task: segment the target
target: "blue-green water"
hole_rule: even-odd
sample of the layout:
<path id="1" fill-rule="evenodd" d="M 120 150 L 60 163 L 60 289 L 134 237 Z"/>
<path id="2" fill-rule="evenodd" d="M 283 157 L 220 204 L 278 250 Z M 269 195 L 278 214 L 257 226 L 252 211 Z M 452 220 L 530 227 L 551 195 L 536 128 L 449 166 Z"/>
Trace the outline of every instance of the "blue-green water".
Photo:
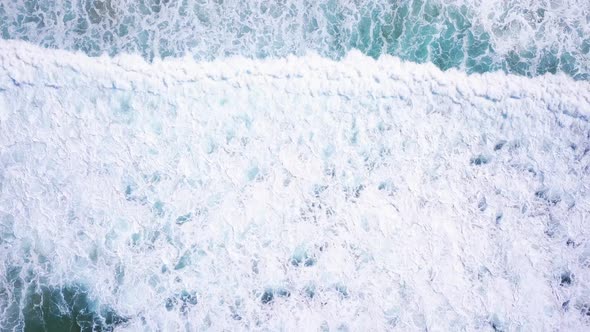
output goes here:
<path id="1" fill-rule="evenodd" d="M 563 72 L 577 79 L 587 80 L 590 76 L 590 1 L 534 1 L 494 0 L 446 1 L 440 0 L 294 1 L 154 0 L 124 1 L 100 0 L 29 0 L 0 3 L 0 31 L 3 39 L 21 39 L 48 47 L 82 51 L 95 57 L 104 53 L 114 55 L 123 52 L 139 53 L 147 59 L 189 55 L 199 60 L 238 55 L 259 58 L 302 54 L 313 51 L 330 58 L 338 59 L 354 48 L 375 58 L 388 54 L 419 63 L 430 61 L 442 69 L 455 68 L 472 73 L 502 70 L 509 73 L 532 76 L 548 73 Z"/>
<path id="2" fill-rule="evenodd" d="M 101 305 L 89 296 L 87 289 L 81 285 L 57 286 L 49 286 L 41 284 L 32 271 L 25 273 L 18 267 L 10 267 L 5 275 L 6 281 L 12 288 L 10 293 L 0 289 L 0 296 L 9 298 L 10 305 L 3 308 L 3 319 L 0 331 L 21 330 L 28 332 L 46 331 L 50 332 L 111 331 L 117 326 L 125 322 L 126 318 L 120 316 L 107 306 Z"/>

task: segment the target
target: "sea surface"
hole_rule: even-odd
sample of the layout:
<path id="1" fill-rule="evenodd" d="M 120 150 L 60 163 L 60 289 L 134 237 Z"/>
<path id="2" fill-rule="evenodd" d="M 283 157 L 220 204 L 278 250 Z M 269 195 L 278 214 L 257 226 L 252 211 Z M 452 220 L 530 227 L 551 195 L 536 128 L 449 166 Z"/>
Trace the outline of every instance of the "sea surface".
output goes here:
<path id="1" fill-rule="evenodd" d="M 590 2 L 583 0 L 272 1 L 174 0 L 21 0 L 0 2 L 0 332 L 63 331 L 584 331 L 590 329 L 590 26 Z"/>
<path id="2" fill-rule="evenodd" d="M 341 59 L 354 48 L 373 58 L 387 54 L 418 63 L 430 62 L 442 69 L 457 68 L 468 73 L 480 73 L 499 70 L 513 74 L 531 76 L 561 72 L 580 80 L 588 80 L 590 73 L 590 2 L 583 0 L 408 0 L 300 1 L 172 0 L 21 0 L 0 2 L 0 36 L 4 39 L 19 39 L 46 47 L 81 51 L 92 56 L 104 54 L 136 53 L 147 59 L 190 56 L 197 60 L 211 60 L 236 55 L 252 58 L 284 57 L 291 54 L 301 56 L 312 51 L 326 58 Z"/>

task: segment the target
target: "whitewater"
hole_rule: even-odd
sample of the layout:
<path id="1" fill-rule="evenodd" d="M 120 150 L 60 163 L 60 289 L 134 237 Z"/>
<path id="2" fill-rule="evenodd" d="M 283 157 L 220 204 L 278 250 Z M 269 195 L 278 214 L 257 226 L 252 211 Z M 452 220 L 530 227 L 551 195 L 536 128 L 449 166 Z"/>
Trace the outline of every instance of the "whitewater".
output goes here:
<path id="1" fill-rule="evenodd" d="M 0 2 L 0 332 L 63 331 L 582 331 L 590 329 L 590 42 L 590 3 L 573 1 L 386 1 L 262 2 L 142 0 L 132 3 L 103 0 L 63 1 Z"/>
<path id="2" fill-rule="evenodd" d="M 148 63 L 136 56 L 89 58 L 83 54 L 44 49 L 17 41 L 0 42 L 1 263 L 0 323 L 3 331 L 20 331 L 26 322 L 43 326 L 41 317 L 71 311 L 58 289 L 82 291 L 92 313 L 88 321 L 104 330 L 137 331 L 221 329 L 290 330 L 296 329 L 443 330 L 582 330 L 588 323 L 590 246 L 588 242 L 590 163 L 590 84 L 557 74 L 532 79 L 496 73 L 469 76 L 454 70 L 443 72 L 428 64 L 412 64 L 387 55 L 376 61 L 354 51 L 339 62 L 312 55 L 273 60 L 230 59 L 208 62 L 179 59 Z"/>

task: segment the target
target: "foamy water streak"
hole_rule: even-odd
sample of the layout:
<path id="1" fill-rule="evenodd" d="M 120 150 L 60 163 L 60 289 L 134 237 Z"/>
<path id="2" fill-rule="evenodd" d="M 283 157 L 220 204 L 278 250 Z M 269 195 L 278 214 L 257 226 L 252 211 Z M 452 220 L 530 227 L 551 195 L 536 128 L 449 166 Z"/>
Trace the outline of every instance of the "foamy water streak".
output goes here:
<path id="1" fill-rule="evenodd" d="M 590 244 L 588 232 L 590 167 L 589 82 L 574 81 L 564 75 L 530 79 L 497 73 L 468 76 L 453 70 L 443 73 L 432 65 L 417 65 L 386 56 L 377 61 L 355 52 L 337 62 L 311 55 L 277 60 L 230 59 L 202 64 L 185 59 L 148 64 L 136 56 L 89 58 L 81 54 L 47 50 L 23 43 L 0 41 L 0 324 L 4 330 L 22 330 L 24 325 L 41 326 L 40 314 L 57 327 L 60 315 L 87 306 L 87 314 L 76 319 L 117 331 L 285 329 L 402 330 L 582 330 L 588 326 Z M 75 290 L 85 290 L 75 301 Z"/>
<path id="2" fill-rule="evenodd" d="M 431 62 L 443 69 L 458 68 L 469 73 L 476 72 L 502 71 L 521 75 L 534 76 L 546 73 L 564 72 L 576 79 L 586 80 L 590 79 L 590 2 L 586 0 L 332 0 L 325 1 L 305 0 L 258 1 L 188 0 L 179 1 L 158 0 L 21 0 L 0 2 L 0 37 L 6 39 L 21 39 L 47 47 L 83 51 L 90 55 L 129 53 L 138 53 L 147 59 L 189 55 L 198 60 L 240 55 L 251 58 L 282 57 L 291 54 L 302 55 L 311 50 L 331 59 L 339 59 L 354 48 L 374 58 L 387 53 L 415 62 Z"/>

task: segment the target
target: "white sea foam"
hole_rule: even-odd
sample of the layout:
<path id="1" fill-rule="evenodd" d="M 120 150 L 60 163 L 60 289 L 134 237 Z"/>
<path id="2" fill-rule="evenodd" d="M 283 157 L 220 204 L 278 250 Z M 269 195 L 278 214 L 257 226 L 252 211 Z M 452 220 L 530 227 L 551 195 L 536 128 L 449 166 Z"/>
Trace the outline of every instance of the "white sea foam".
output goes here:
<path id="1" fill-rule="evenodd" d="M 453 70 L 442 72 L 430 64 L 418 65 L 385 56 L 376 61 L 353 51 L 339 63 L 312 55 L 273 60 L 230 59 L 201 64 L 185 58 L 148 64 L 136 56 L 90 58 L 64 51 L 46 50 L 21 42 L 0 41 L 0 325 L 7 330 L 22 328 L 23 314 L 9 309 L 21 296 L 7 271 L 16 265 L 25 284 L 86 285 L 92 297 L 130 319 L 116 331 L 284 329 L 417 330 L 581 330 L 588 327 L 590 244 L 587 224 L 590 213 L 590 84 L 559 75 L 531 79 L 495 73 L 468 76 Z M 197 297 L 183 300 L 182 291 Z"/>

